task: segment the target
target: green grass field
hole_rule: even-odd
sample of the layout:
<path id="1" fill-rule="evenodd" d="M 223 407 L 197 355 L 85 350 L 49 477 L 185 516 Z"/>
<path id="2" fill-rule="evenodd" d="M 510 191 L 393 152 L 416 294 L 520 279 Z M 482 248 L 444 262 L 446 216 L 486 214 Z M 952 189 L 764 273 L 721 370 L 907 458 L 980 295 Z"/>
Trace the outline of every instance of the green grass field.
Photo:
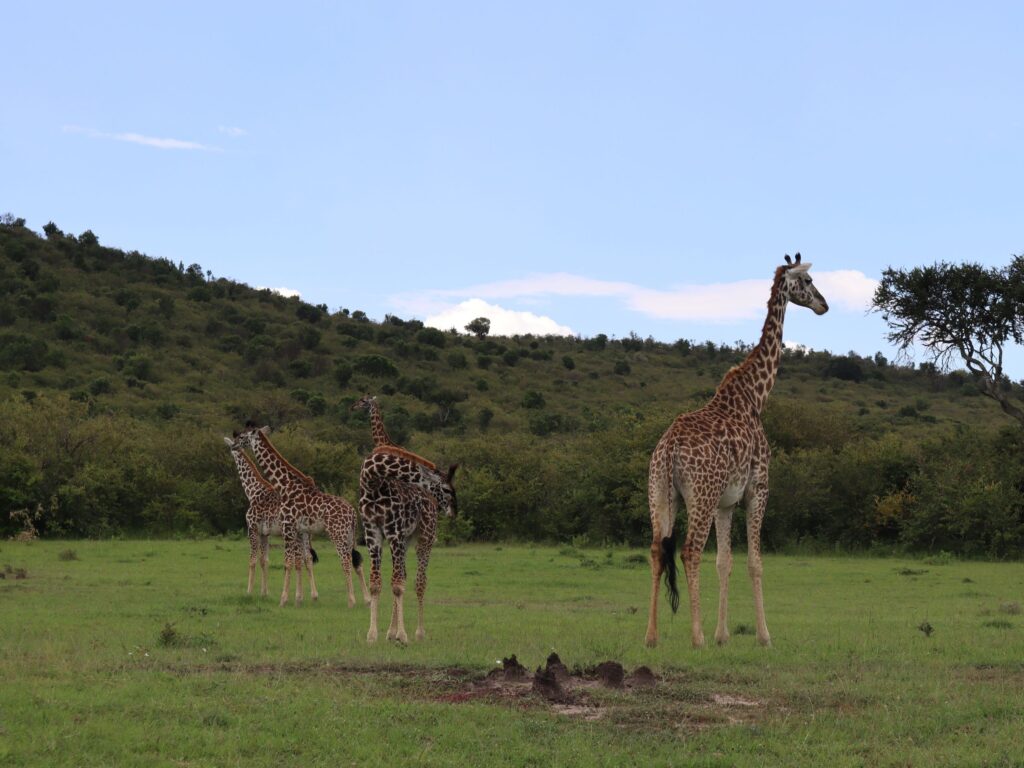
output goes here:
<path id="1" fill-rule="evenodd" d="M 640 551 L 482 545 L 435 549 L 427 597 L 427 640 L 404 647 L 365 644 L 368 610 L 346 608 L 338 559 L 321 546 L 320 601 L 278 609 L 281 549 L 272 550 L 271 599 L 245 596 L 247 542 L 215 541 L 0 542 L 0 765 L 78 766 L 487 765 L 830 765 L 1024 765 L 1024 565 L 949 561 L 772 556 L 766 558 L 766 607 L 774 648 L 761 649 L 743 628 L 754 625 L 750 589 L 742 556 L 734 563 L 730 645 L 695 651 L 689 647 L 688 616 L 663 613 L 661 646 L 643 648 L 649 571 Z M 646 664 L 661 678 L 653 689 L 581 687 L 570 706 L 554 706 L 523 685 L 514 690 L 481 685 L 498 660 L 513 653 L 532 671 L 554 650 L 570 669 L 616 659 L 629 671 Z M 712 552 L 703 575 L 706 635 L 713 636 L 717 587 Z M 407 600 L 407 630 L 415 629 L 415 600 Z M 383 635 L 392 599 L 382 598 Z"/>

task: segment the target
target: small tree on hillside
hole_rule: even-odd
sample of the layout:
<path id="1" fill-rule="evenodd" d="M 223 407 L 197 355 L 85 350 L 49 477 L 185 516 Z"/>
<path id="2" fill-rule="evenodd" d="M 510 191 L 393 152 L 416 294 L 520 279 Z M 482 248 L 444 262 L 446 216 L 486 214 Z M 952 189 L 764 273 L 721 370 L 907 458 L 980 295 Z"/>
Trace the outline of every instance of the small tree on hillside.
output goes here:
<path id="1" fill-rule="evenodd" d="M 463 327 L 468 331 L 473 334 L 479 339 L 483 339 L 490 331 L 490 320 L 485 317 L 478 317 Z"/>
<path id="2" fill-rule="evenodd" d="M 945 370 L 957 354 L 974 375 L 982 393 L 998 402 L 1002 410 L 1024 426 L 1024 410 L 1015 401 L 1012 384 L 1003 372 L 1004 348 L 1009 344 L 1021 344 L 1024 339 L 1024 256 L 1016 256 L 1007 267 L 988 268 L 976 263 L 954 264 L 942 263 L 905 270 L 889 268 L 884 273 L 873 299 L 873 310 L 880 312 L 890 328 L 888 339 L 905 352 L 917 342 L 925 347 L 935 363 Z"/>

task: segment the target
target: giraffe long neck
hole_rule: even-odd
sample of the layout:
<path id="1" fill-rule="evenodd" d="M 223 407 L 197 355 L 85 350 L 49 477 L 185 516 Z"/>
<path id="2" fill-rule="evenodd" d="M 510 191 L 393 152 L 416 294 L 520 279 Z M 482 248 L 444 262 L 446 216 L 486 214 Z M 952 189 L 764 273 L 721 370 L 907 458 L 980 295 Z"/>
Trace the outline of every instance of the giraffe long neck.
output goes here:
<path id="1" fill-rule="evenodd" d="M 256 432 L 256 438 L 252 443 L 253 450 L 260 465 L 264 470 L 269 481 L 275 488 L 312 485 L 312 479 L 297 469 L 281 456 L 263 432 Z"/>
<path id="2" fill-rule="evenodd" d="M 749 402 L 756 416 L 760 416 L 777 377 L 782 350 L 782 336 L 787 300 L 781 288 L 784 271 L 781 267 L 776 273 L 768 303 L 768 309 L 759 342 L 743 361 L 726 375 L 719 387 L 715 397 L 737 395 Z"/>
<path id="3" fill-rule="evenodd" d="M 377 447 L 384 445 L 395 445 L 394 441 L 390 437 L 386 429 L 382 418 L 380 406 L 375 400 L 371 400 L 369 404 L 369 412 L 370 416 L 372 437 L 374 442 L 374 446 Z"/>
<path id="4" fill-rule="evenodd" d="M 232 454 L 235 461 L 243 488 L 247 498 L 250 502 L 261 491 L 271 486 L 261 475 L 251 459 L 242 450 L 232 450 Z"/>

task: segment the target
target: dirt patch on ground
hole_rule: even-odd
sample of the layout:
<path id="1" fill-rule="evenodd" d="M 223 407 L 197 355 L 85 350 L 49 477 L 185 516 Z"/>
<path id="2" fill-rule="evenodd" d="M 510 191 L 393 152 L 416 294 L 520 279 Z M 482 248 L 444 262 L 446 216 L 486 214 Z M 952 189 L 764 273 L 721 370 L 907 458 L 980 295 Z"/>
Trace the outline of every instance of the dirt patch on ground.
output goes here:
<path id="1" fill-rule="evenodd" d="M 709 688 L 704 678 L 680 672 L 657 674 L 644 665 L 630 671 L 612 659 L 593 666 L 567 665 L 554 652 L 532 672 L 514 654 L 504 658 L 487 674 L 459 667 L 429 668 L 410 665 L 356 665 L 328 662 L 302 662 L 271 664 L 247 664 L 228 660 L 200 665 L 168 665 L 163 668 L 183 676 L 219 673 L 266 676 L 295 675 L 362 680 L 365 685 L 396 689 L 393 695 L 454 705 L 473 703 L 528 709 L 543 709 L 559 716 L 585 721 L 603 721 L 613 725 L 651 731 L 692 731 L 761 721 L 769 715 L 767 703 L 739 690 Z"/>

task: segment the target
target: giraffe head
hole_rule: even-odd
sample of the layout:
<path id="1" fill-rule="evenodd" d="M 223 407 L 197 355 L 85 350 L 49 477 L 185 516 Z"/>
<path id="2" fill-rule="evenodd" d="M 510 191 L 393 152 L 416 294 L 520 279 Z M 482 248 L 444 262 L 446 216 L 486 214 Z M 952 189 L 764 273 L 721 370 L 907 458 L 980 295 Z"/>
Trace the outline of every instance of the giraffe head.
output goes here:
<path id="1" fill-rule="evenodd" d="M 355 402 L 351 407 L 351 410 L 370 410 L 372 406 L 376 401 L 376 397 L 369 394 L 366 394 Z"/>
<path id="2" fill-rule="evenodd" d="M 780 290 L 784 299 L 797 305 L 809 308 L 818 315 L 824 315 L 828 310 L 828 305 L 826 300 L 813 284 L 809 271 L 811 263 L 801 263 L 801 256 L 798 252 L 793 260 L 787 253 L 785 257 L 786 265 L 779 268 L 782 272 L 781 277 Z"/>
<path id="3" fill-rule="evenodd" d="M 441 491 L 438 500 L 442 509 L 447 517 L 454 518 L 457 514 L 457 499 L 453 481 L 458 465 L 456 464 L 450 466 L 445 474 L 438 473 L 443 478 L 440 484 Z"/>
<path id="4" fill-rule="evenodd" d="M 243 451 L 246 444 L 246 438 L 240 435 L 236 430 L 231 438 L 224 436 L 223 440 L 228 447 L 232 454 L 239 453 Z"/>

